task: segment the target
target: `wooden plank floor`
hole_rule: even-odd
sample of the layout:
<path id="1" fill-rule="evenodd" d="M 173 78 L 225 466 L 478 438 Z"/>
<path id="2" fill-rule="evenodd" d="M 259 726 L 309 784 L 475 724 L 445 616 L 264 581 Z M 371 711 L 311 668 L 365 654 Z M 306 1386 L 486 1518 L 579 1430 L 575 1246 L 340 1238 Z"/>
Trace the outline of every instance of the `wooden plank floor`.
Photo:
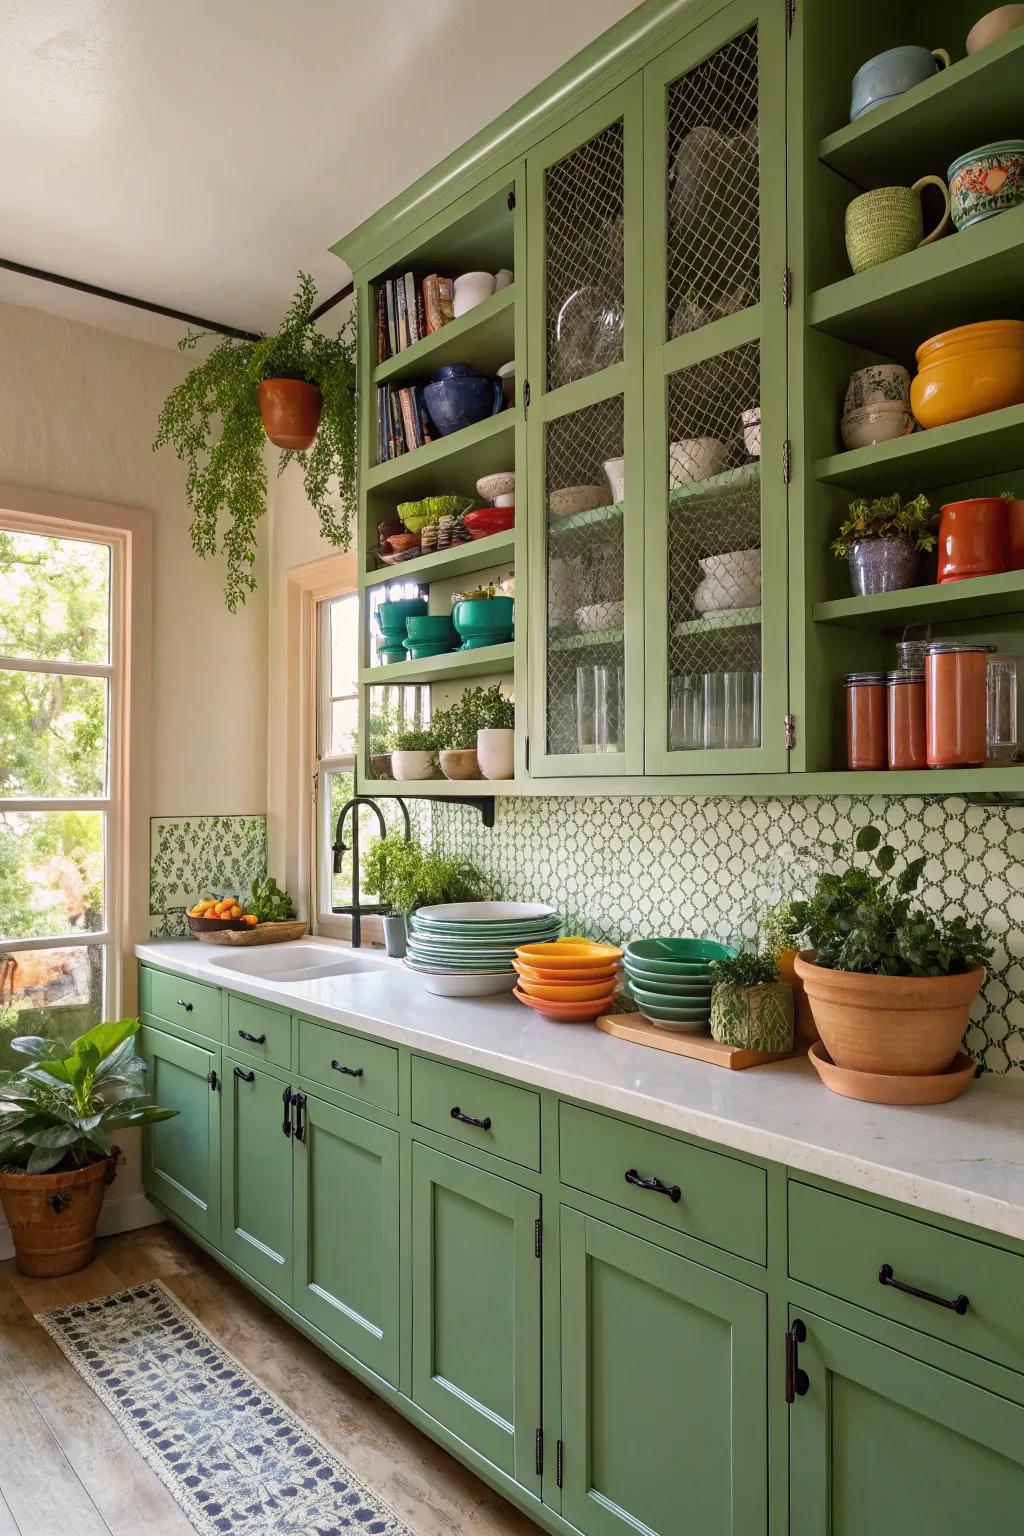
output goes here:
<path id="1" fill-rule="evenodd" d="M 421 1536 L 538 1536 L 536 1526 L 277 1316 L 171 1226 L 162 1225 L 100 1241 L 93 1264 L 61 1280 L 41 1281 L 19 1276 L 12 1261 L 0 1264 L 0 1536 L 171 1536 L 188 1536 L 195 1531 L 167 1490 L 123 1436 L 110 1415 L 32 1315 L 159 1278 L 250 1371 L 281 1399 Z"/>

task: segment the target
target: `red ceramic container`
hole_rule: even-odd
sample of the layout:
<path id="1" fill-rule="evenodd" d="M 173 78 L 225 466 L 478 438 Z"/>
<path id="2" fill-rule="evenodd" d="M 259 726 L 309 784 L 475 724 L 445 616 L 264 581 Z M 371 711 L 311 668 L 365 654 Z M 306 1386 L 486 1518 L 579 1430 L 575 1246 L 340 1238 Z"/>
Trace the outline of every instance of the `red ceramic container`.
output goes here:
<path id="1" fill-rule="evenodd" d="M 1024 498 L 1014 498 L 1005 500 L 1007 519 L 1007 570 L 1024 570 Z"/>
<path id="2" fill-rule="evenodd" d="M 508 531 L 515 525 L 515 511 L 514 507 L 488 507 L 464 514 L 463 521 L 472 538 L 477 539 L 487 537 L 496 533 Z"/>
<path id="3" fill-rule="evenodd" d="M 1004 572 L 1008 567 L 1008 526 L 1007 503 L 1001 497 L 980 497 L 944 505 L 941 511 L 939 539 L 938 582 L 948 582 Z"/>

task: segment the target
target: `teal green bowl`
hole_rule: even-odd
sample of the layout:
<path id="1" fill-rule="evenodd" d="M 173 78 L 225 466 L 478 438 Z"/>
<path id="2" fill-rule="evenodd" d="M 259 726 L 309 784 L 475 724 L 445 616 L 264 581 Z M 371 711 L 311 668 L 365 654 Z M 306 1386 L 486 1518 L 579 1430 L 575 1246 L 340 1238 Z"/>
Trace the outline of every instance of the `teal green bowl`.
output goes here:
<path id="1" fill-rule="evenodd" d="M 678 1004 L 667 1004 L 662 997 L 646 993 L 641 993 L 631 987 L 631 993 L 635 1001 L 643 1012 L 652 1014 L 655 1019 L 667 1019 L 698 1023 L 710 1022 L 710 1004 L 689 1006 Z"/>
<path id="2" fill-rule="evenodd" d="M 379 660 L 382 664 L 393 664 L 407 659 L 407 654 L 404 643 L 400 641 L 386 646 L 382 645 L 378 647 L 377 653 Z"/>
<path id="3" fill-rule="evenodd" d="M 696 1002 L 709 1000 L 713 984 L 711 978 L 690 977 L 677 980 L 663 976 L 649 977 L 636 972 L 628 967 L 624 967 L 631 984 L 638 985 L 643 989 L 665 997 L 666 1001 L 677 1000 L 692 1000 Z"/>
<path id="4" fill-rule="evenodd" d="M 432 615 L 422 614 L 410 616 L 406 623 L 406 631 L 408 639 L 417 643 L 450 641 L 454 643 L 456 639 L 455 628 L 449 615 Z"/>
<path id="5" fill-rule="evenodd" d="M 404 644 L 404 650 L 408 659 L 415 660 L 431 659 L 451 652 L 458 648 L 454 645 L 447 643 L 414 642 L 407 640 Z"/>
<path id="6" fill-rule="evenodd" d="M 625 960 L 638 963 L 643 970 L 662 975 L 677 975 L 691 973 L 707 974 L 707 966 L 711 961 L 732 956 L 736 950 L 712 940 L 676 937 L 633 941 L 624 947 Z"/>
<path id="7" fill-rule="evenodd" d="M 456 629 L 464 642 L 486 637 L 483 643 L 503 643 L 512 637 L 514 625 L 514 600 L 508 596 L 502 595 L 486 599 L 463 599 L 453 604 L 452 619 Z"/>
<path id="8" fill-rule="evenodd" d="M 399 641 L 405 637 L 408 617 L 426 615 L 427 611 L 427 601 L 423 598 L 415 598 L 382 603 L 377 610 L 377 624 L 383 636 L 395 636 Z"/>

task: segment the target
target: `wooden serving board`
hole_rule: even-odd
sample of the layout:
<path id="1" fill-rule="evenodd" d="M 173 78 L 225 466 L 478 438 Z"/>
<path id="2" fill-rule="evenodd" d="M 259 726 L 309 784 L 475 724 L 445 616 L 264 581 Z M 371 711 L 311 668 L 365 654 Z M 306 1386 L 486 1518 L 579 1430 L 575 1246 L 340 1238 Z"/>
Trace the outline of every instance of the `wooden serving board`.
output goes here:
<path id="1" fill-rule="evenodd" d="M 619 1015 L 600 1015 L 596 1021 L 596 1027 L 603 1032 L 636 1043 L 688 1057 L 733 1070 L 738 1070 L 786 1059 L 795 1052 L 767 1053 L 720 1043 L 709 1035 L 672 1031 L 651 1024 L 641 1013 Z"/>

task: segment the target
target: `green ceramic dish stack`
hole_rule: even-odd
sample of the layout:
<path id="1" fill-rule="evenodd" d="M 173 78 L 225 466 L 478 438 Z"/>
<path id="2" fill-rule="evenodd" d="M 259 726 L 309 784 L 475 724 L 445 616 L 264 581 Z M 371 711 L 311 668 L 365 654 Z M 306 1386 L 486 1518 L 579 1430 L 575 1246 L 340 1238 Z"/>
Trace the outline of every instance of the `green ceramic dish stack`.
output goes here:
<path id="1" fill-rule="evenodd" d="M 623 964 L 628 980 L 628 990 L 639 1010 L 652 1024 L 675 1031 L 698 1033 L 708 1031 L 710 1024 L 712 981 L 709 967 L 712 961 L 733 955 L 735 950 L 713 940 L 669 937 L 635 941 L 625 946 Z"/>

